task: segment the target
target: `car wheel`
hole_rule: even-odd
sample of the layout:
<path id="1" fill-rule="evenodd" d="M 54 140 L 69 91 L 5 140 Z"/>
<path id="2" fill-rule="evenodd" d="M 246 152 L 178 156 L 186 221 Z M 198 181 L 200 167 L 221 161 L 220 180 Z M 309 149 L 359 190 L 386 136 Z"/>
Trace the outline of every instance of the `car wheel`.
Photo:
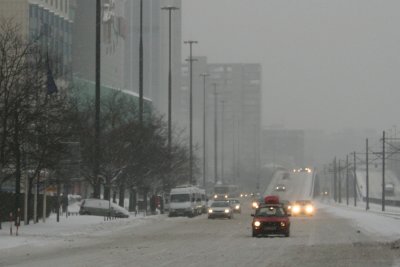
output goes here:
<path id="1" fill-rule="evenodd" d="M 253 229 L 252 233 L 252 237 L 257 237 L 257 235 L 255 231 Z"/>
<path id="2" fill-rule="evenodd" d="M 290 230 L 287 230 L 285 234 L 285 237 L 289 237 L 290 235 Z"/>

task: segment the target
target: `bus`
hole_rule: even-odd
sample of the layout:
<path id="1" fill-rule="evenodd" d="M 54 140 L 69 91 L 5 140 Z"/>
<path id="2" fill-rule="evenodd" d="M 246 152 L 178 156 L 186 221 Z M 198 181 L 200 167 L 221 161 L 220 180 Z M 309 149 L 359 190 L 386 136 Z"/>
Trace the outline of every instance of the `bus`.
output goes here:
<path id="1" fill-rule="evenodd" d="M 213 196 L 214 200 L 220 200 L 224 199 L 233 198 L 239 197 L 239 189 L 237 185 L 229 184 L 218 184 L 214 185 L 214 194 Z"/>

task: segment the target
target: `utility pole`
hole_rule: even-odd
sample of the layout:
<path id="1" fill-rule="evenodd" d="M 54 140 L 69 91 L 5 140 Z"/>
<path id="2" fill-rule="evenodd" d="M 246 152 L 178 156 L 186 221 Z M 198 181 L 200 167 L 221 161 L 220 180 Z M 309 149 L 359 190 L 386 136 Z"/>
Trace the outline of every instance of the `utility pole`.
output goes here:
<path id="1" fill-rule="evenodd" d="M 218 137 L 217 120 L 217 104 L 218 100 L 217 89 L 217 84 L 215 83 L 213 84 L 214 88 L 214 174 L 215 184 L 217 184 L 218 180 L 218 149 L 217 142 Z"/>
<path id="2" fill-rule="evenodd" d="M 101 71 L 101 43 L 100 45 L 101 37 L 101 0 L 96 0 L 96 31 L 95 58 L 96 56 L 95 62 L 96 66 L 95 67 L 95 126 L 94 149 L 94 168 L 93 172 L 95 181 L 94 188 L 94 198 L 100 198 L 99 170 L 100 140 L 100 85 L 101 81 L 100 77 Z"/>
<path id="3" fill-rule="evenodd" d="M 222 107 L 221 114 L 221 180 L 223 184 L 225 183 L 224 178 L 224 116 L 225 100 L 221 100 Z"/>
<path id="4" fill-rule="evenodd" d="M 349 203 L 349 189 L 348 191 L 349 187 L 349 162 L 348 155 L 346 155 L 346 204 L 348 207 Z"/>
<path id="5" fill-rule="evenodd" d="M 333 174 L 334 172 L 334 184 L 333 188 L 334 194 L 334 201 L 337 202 L 337 185 L 336 187 L 337 181 L 337 171 L 336 160 L 336 156 L 334 159 L 333 165 L 334 169 Z"/>
<path id="6" fill-rule="evenodd" d="M 143 129 L 143 79 L 143 0 L 140 0 L 140 33 L 139 54 L 139 121 L 141 128 L 141 132 Z"/>
<path id="7" fill-rule="evenodd" d="M 203 78 L 203 186 L 205 189 L 206 185 L 206 171 L 207 167 L 206 152 L 206 78 L 210 75 L 206 73 L 203 73 L 199 75 Z"/>
<path id="8" fill-rule="evenodd" d="M 385 151 L 385 131 L 383 131 L 382 146 L 382 211 L 385 211 L 385 156 L 386 158 Z"/>
<path id="9" fill-rule="evenodd" d="M 168 7 L 163 7 L 160 9 L 164 10 L 167 10 L 169 14 L 169 62 L 168 83 L 168 150 L 169 154 L 171 153 L 172 133 L 172 69 L 172 58 L 171 44 L 172 32 L 172 23 L 171 25 L 172 17 L 172 11 L 178 10 L 179 8 L 171 6 L 166 6 Z"/>
<path id="10" fill-rule="evenodd" d="M 369 159 L 368 154 L 369 154 L 368 149 L 369 151 L 368 141 L 368 137 L 366 140 L 366 210 L 369 210 L 369 161 L 368 163 Z"/>
<path id="11" fill-rule="evenodd" d="M 338 173 L 339 171 L 338 180 L 338 191 L 339 189 L 338 194 L 339 194 L 338 197 L 339 198 L 338 201 L 340 204 L 342 199 L 341 198 L 341 164 L 340 166 L 341 161 L 339 158 L 338 167 Z"/>
<path id="12" fill-rule="evenodd" d="M 354 150 L 353 155 L 353 176 L 354 180 L 353 178 L 354 186 L 354 205 L 356 208 L 357 204 L 357 183 L 356 166 L 356 153 Z"/>
<path id="13" fill-rule="evenodd" d="M 190 97 L 189 104 L 189 126 L 190 132 L 189 141 L 190 145 L 189 154 L 190 152 L 189 159 L 189 165 L 190 171 L 189 180 L 189 184 L 193 184 L 193 76 L 193 61 L 196 61 L 196 59 L 193 59 L 192 54 L 192 48 L 193 44 L 197 44 L 199 42 L 191 40 L 190 40 L 188 41 L 184 41 L 185 44 L 189 44 L 190 51 L 190 55 L 188 60 L 190 65 L 190 94 L 189 99 Z"/>

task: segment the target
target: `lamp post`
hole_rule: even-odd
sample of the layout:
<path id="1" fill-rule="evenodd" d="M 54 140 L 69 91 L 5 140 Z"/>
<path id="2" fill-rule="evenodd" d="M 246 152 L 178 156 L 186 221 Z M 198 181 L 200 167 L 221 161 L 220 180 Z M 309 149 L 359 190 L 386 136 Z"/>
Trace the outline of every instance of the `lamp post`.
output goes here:
<path id="1" fill-rule="evenodd" d="M 224 185 L 224 118 L 225 100 L 221 100 L 222 107 L 221 110 L 221 180 Z"/>
<path id="2" fill-rule="evenodd" d="M 163 10 L 167 10 L 169 14 L 169 64 L 168 85 L 168 152 L 171 153 L 171 138 L 172 140 L 171 133 L 171 128 L 172 120 L 171 122 L 172 112 L 171 100 L 172 98 L 172 82 L 171 61 L 171 17 L 172 11 L 176 10 L 180 9 L 179 8 L 172 6 L 166 6 L 168 7 L 164 7 L 160 8 Z"/>
<path id="3" fill-rule="evenodd" d="M 139 52 L 139 119 L 140 125 L 142 128 L 143 124 L 143 0 L 140 0 L 140 31 Z"/>
<path id="4" fill-rule="evenodd" d="M 94 167 L 93 172 L 95 181 L 94 188 L 94 198 L 100 198 L 100 190 L 98 181 L 99 167 L 99 160 L 100 146 L 99 142 L 100 136 L 100 72 L 100 68 L 101 60 L 100 62 L 101 52 L 100 48 L 101 28 L 101 0 L 96 0 L 96 38 L 95 43 L 96 41 L 95 55 L 96 59 L 95 62 L 96 66 L 95 67 L 95 126 L 94 149 Z"/>
<path id="5" fill-rule="evenodd" d="M 206 183 L 206 78 L 211 75 L 205 73 L 200 74 L 200 75 L 203 79 L 203 186 L 205 189 Z"/>
<path id="6" fill-rule="evenodd" d="M 193 44 L 197 44 L 198 42 L 196 41 L 191 40 L 187 41 L 184 41 L 185 44 L 189 44 L 190 51 L 190 55 L 188 60 L 190 65 L 190 94 L 189 99 L 190 97 L 189 108 L 189 120 L 190 126 L 189 124 L 190 132 L 189 140 L 190 146 L 189 165 L 190 171 L 189 180 L 189 184 L 193 184 L 193 76 L 193 61 L 196 61 L 196 59 L 193 59 L 192 54 L 192 48 Z"/>
<path id="7" fill-rule="evenodd" d="M 217 118 L 217 103 L 218 99 L 217 88 L 217 84 L 215 83 L 213 84 L 214 88 L 214 174 L 215 184 L 217 184 L 218 180 L 218 145 L 217 147 L 218 139 L 217 141 L 218 137 Z"/>

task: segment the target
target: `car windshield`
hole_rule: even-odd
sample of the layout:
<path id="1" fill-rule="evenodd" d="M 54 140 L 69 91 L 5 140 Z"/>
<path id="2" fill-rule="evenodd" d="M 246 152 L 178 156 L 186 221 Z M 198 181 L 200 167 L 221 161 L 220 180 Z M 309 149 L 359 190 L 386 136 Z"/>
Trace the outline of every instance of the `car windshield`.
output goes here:
<path id="1" fill-rule="evenodd" d="M 211 205 L 211 207 L 229 207 L 229 202 L 225 201 L 215 201 L 217 202 L 213 202 Z"/>
<path id="2" fill-rule="evenodd" d="M 174 194 L 170 196 L 171 200 L 171 202 L 179 203 L 180 202 L 189 202 L 190 200 L 190 195 L 188 194 Z"/>
<path id="3" fill-rule="evenodd" d="M 257 210 L 255 214 L 255 216 L 260 217 L 279 217 L 286 216 L 286 215 L 284 211 L 281 207 L 271 206 L 267 207 L 262 207 Z"/>

